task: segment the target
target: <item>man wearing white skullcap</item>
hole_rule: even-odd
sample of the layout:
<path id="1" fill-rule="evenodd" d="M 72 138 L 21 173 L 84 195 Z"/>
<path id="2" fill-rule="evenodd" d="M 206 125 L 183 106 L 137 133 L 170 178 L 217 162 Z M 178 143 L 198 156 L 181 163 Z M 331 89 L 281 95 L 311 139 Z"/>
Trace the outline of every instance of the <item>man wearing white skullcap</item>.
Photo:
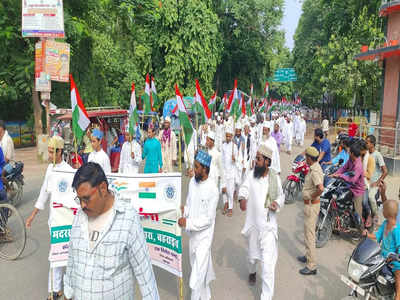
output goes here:
<path id="1" fill-rule="evenodd" d="M 286 148 L 286 150 L 288 153 L 289 154 L 291 153 L 293 136 L 293 131 L 294 133 L 293 126 L 293 122 L 291 122 L 291 120 L 290 116 L 286 116 L 283 128 L 282 127 L 283 142 Z"/>
<path id="2" fill-rule="evenodd" d="M 160 132 L 158 138 L 161 144 L 161 148 L 163 164 L 163 172 L 173 172 L 173 167 L 177 160 L 177 142 L 175 134 L 171 129 L 170 124 L 171 126 L 171 119 L 168 115 L 165 119 L 163 124 L 164 128 Z"/>
<path id="3" fill-rule="evenodd" d="M 232 126 L 228 125 L 225 129 L 225 141 L 222 145 L 222 161 L 223 173 L 221 177 L 221 184 L 223 196 L 224 208 L 223 214 L 228 213 L 228 216 L 231 217 L 233 212 L 233 201 L 236 178 L 236 174 L 238 173 L 238 150 L 232 141 L 233 137 L 233 131 Z"/>
<path id="4" fill-rule="evenodd" d="M 272 124 L 267 121 L 263 123 L 263 133 L 259 146 L 264 145 L 268 147 L 268 148 L 272 150 L 272 160 L 270 168 L 274 170 L 278 175 L 281 171 L 280 164 L 280 156 L 278 147 L 276 141 L 271 135 L 271 128 Z"/>
<path id="5" fill-rule="evenodd" d="M 219 182 L 222 172 L 223 174 L 222 165 L 221 152 L 216 149 L 215 143 L 216 135 L 213 131 L 209 131 L 207 138 L 206 146 L 208 151 L 208 153 L 212 158 L 209 176 L 216 185 L 218 189 L 218 193 L 220 190 L 219 186 Z"/>
<path id="6" fill-rule="evenodd" d="M 257 261 L 261 262 L 260 276 L 262 281 L 262 288 L 260 300 L 271 300 L 274 293 L 275 266 L 278 258 L 278 226 L 276 213 L 280 211 L 284 205 L 284 195 L 280 179 L 277 173 L 270 166 L 272 157 L 272 150 L 262 144 L 258 149 L 256 156 L 256 164 L 254 169 L 246 178 L 239 191 L 239 200 L 241 210 L 246 211 L 246 220 L 243 228 L 241 232 L 245 237 L 247 241 L 247 260 L 249 272 L 249 285 L 254 286 L 256 282 Z"/>
<path id="7" fill-rule="evenodd" d="M 54 136 L 49 140 L 48 147 L 48 158 L 50 163 L 46 171 L 46 172 L 39 196 L 35 204 L 35 207 L 31 214 L 26 221 L 26 227 L 30 228 L 37 214 L 45 209 L 46 203 L 49 202 L 49 216 L 48 223 L 50 231 L 53 221 L 54 208 L 52 203 L 58 201 L 54 196 L 53 192 L 56 191 L 54 180 L 51 180 L 53 171 L 75 171 L 72 167 L 64 161 L 63 157 L 64 145 L 64 140 L 58 136 Z M 65 267 L 55 267 L 50 269 L 48 281 L 48 291 L 54 299 L 63 295 L 62 288 L 62 279 L 65 271 Z"/>

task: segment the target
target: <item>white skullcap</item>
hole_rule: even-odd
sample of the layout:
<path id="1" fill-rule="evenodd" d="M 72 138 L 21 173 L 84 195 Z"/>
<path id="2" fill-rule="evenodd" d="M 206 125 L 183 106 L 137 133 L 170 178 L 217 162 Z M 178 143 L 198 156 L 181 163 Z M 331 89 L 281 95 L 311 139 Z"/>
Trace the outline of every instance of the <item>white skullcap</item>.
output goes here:
<path id="1" fill-rule="evenodd" d="M 171 123 L 171 119 L 168 115 L 167 118 L 166 116 L 164 122 L 168 122 Z"/>
<path id="2" fill-rule="evenodd" d="M 242 124 L 239 122 L 237 122 L 235 128 L 235 129 L 242 130 Z"/>
<path id="3" fill-rule="evenodd" d="M 218 112 L 214 112 L 216 113 L 213 115 L 218 116 Z"/>
<path id="4" fill-rule="evenodd" d="M 207 137 L 213 140 L 214 142 L 215 140 L 215 133 L 213 131 L 209 131 L 207 135 Z"/>
<path id="5" fill-rule="evenodd" d="M 233 129 L 231 125 L 230 127 L 229 123 L 225 128 L 225 134 L 232 134 L 233 136 Z"/>

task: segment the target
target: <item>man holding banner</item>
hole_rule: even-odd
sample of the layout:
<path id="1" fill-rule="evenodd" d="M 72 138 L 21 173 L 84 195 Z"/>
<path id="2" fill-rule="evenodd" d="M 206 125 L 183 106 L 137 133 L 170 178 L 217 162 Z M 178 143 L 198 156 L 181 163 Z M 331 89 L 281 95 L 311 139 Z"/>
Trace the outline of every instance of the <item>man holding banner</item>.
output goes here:
<path id="1" fill-rule="evenodd" d="M 199 150 L 195 156 L 194 169 L 195 176 L 191 180 L 189 184 L 188 193 L 186 204 L 182 209 L 183 217 L 178 220 L 179 226 L 186 229 L 189 236 L 189 256 L 192 269 L 190 277 L 189 285 L 192 290 L 191 300 L 207 300 L 211 299 L 211 293 L 209 283 L 215 279 L 215 274 L 213 269 L 211 253 L 211 247 L 213 239 L 216 214 L 216 209 L 218 202 L 218 190 L 212 178 L 208 178 L 212 157 L 203 150 Z"/>
<path id="2" fill-rule="evenodd" d="M 64 281 L 64 291 L 66 299 L 82 300 L 91 299 L 117 299 L 122 300 L 135 299 L 135 275 L 142 295 L 142 299 L 149 300 L 158 300 L 159 296 L 148 248 L 139 216 L 131 204 L 119 199 L 119 194 L 112 193 L 108 188 L 108 181 L 103 170 L 98 163 L 88 163 L 80 168 L 75 174 L 72 185 L 77 195 L 76 200 L 81 207 L 76 216 L 72 225 L 69 248 L 68 264 Z"/>
<path id="3" fill-rule="evenodd" d="M 47 169 L 42 187 L 41 188 L 39 196 L 35 204 L 35 207 L 33 211 L 26 221 L 26 227 L 30 228 L 35 217 L 38 214 L 39 210 L 44 210 L 47 201 L 51 202 L 50 203 L 49 218 L 48 222 L 49 228 L 52 226 L 54 205 L 51 193 L 52 188 L 50 178 L 53 171 L 74 171 L 72 167 L 63 160 L 64 140 L 58 136 L 54 136 L 49 140 L 48 147 L 48 156 L 50 164 Z M 55 299 L 59 296 L 62 296 L 62 278 L 65 267 L 55 267 L 50 269 L 49 276 L 48 290 L 50 294 L 53 293 L 52 297 Z M 51 299 L 50 295 L 48 299 Z"/>

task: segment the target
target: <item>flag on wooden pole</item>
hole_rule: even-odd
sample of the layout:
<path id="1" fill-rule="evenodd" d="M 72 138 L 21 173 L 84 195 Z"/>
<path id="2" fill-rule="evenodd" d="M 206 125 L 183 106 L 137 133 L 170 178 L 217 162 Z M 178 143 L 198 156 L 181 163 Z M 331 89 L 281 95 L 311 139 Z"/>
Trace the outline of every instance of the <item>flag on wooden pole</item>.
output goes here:
<path id="1" fill-rule="evenodd" d="M 136 125 L 138 122 L 138 117 L 137 108 L 135 91 L 135 87 L 134 83 L 132 83 L 131 90 L 131 94 L 129 112 L 129 134 L 133 136 L 134 134 L 135 129 Z"/>
<path id="2" fill-rule="evenodd" d="M 70 74 L 70 92 L 71 98 L 72 120 L 72 130 L 78 144 L 80 144 L 82 138 L 85 133 L 85 131 L 90 124 L 90 120 L 87 113 L 83 103 L 81 99 L 77 88 L 73 79 L 72 74 Z"/>
<path id="3" fill-rule="evenodd" d="M 189 145 L 194 130 L 190 120 L 189 119 L 183 100 L 183 98 L 178 88 L 177 83 L 175 86 L 176 93 L 176 97 L 178 110 L 178 116 L 180 121 L 180 125 L 183 131 L 184 139 L 186 146 Z"/>

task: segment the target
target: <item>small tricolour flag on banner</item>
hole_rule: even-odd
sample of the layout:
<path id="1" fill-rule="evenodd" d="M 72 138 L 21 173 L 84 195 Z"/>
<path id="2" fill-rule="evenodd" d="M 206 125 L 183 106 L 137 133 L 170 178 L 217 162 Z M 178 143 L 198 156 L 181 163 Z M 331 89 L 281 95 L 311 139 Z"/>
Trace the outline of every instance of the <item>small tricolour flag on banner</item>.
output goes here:
<path id="1" fill-rule="evenodd" d="M 138 123 L 138 117 L 136 101 L 135 86 L 133 82 L 132 84 L 131 91 L 131 95 L 129 111 L 129 134 L 133 136 L 135 131 L 136 124 Z"/>
<path id="2" fill-rule="evenodd" d="M 184 139 L 186 145 L 189 145 L 194 130 L 192 125 L 189 119 L 183 100 L 183 98 L 178 88 L 177 83 L 175 86 L 176 93 L 176 97 L 178 110 L 178 117 L 180 121 L 180 125 L 183 131 Z"/>
<path id="3" fill-rule="evenodd" d="M 90 120 L 87 113 L 83 103 L 81 99 L 72 76 L 70 73 L 70 84 L 71 82 L 70 89 L 71 100 L 72 118 L 72 130 L 78 144 L 80 144 L 82 138 L 86 130 L 90 123 Z"/>
<path id="4" fill-rule="evenodd" d="M 156 106 L 157 104 L 158 106 L 159 100 L 157 93 L 154 79 L 154 77 L 153 76 L 151 79 L 151 99 L 152 107 Z"/>
<path id="5" fill-rule="evenodd" d="M 198 110 L 199 112 L 200 110 L 203 114 L 206 122 L 207 121 L 212 117 L 212 114 L 202 93 L 199 83 L 199 82 L 196 78 L 195 84 L 196 84 L 195 103 L 196 107 L 200 108 Z"/>

